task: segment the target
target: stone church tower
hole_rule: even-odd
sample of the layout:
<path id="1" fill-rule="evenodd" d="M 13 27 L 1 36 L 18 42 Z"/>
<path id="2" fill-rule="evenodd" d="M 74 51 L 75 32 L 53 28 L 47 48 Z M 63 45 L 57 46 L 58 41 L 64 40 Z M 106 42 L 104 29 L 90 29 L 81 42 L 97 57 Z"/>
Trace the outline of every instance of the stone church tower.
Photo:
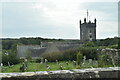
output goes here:
<path id="1" fill-rule="evenodd" d="M 92 41 L 96 40 L 96 19 L 94 19 L 94 22 L 91 22 L 90 19 L 87 23 L 86 18 L 84 18 L 84 22 L 83 24 L 80 19 L 80 39 L 82 41 Z"/>

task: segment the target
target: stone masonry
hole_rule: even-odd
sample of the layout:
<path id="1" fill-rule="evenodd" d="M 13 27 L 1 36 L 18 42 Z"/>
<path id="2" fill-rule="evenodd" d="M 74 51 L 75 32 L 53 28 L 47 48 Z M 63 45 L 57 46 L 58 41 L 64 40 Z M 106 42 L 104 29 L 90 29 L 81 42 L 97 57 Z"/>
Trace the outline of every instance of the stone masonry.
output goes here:
<path id="1" fill-rule="evenodd" d="M 94 23 L 90 22 L 92 21 L 87 22 L 85 17 L 84 19 L 84 23 L 83 24 L 80 19 L 80 39 L 82 41 L 91 41 L 96 40 L 96 19 L 94 19 Z"/>
<path id="2" fill-rule="evenodd" d="M 107 68 L 96 68 L 80 69 L 66 70 L 50 71 L 45 71 L 31 72 L 15 73 L 0 73 L 0 78 L 3 80 L 42 80 L 40 79 L 45 80 L 43 79 L 47 80 L 45 79 L 50 80 L 50 79 L 54 80 L 52 79 L 58 80 L 62 80 L 60 79 L 64 80 L 62 79 L 66 80 L 67 79 L 65 78 L 74 80 L 78 79 L 80 80 L 87 79 L 91 79 L 96 78 L 94 79 L 104 78 L 108 79 L 112 78 L 116 79 L 120 78 L 120 73 L 119 75 L 120 71 L 120 67 L 109 67 Z"/>

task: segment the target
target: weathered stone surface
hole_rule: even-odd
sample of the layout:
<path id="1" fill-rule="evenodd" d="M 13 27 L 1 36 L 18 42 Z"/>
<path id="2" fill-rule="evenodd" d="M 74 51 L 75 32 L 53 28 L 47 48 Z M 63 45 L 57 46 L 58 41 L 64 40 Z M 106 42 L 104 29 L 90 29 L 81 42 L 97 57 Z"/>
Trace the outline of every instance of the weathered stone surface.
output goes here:
<path id="1" fill-rule="evenodd" d="M 84 18 L 84 23 L 81 23 L 81 19 L 80 22 L 80 37 L 81 41 L 89 41 L 96 40 L 96 18 L 94 22 L 88 21 L 90 22 L 86 21 L 86 18 Z"/>
<path id="2" fill-rule="evenodd" d="M 2 78 L 2 80 L 24 80 L 22 79 L 27 80 L 33 80 L 48 79 L 54 79 L 58 80 L 68 78 L 74 80 L 78 78 L 80 79 L 93 78 L 119 78 L 120 74 L 119 76 L 120 71 L 120 67 L 110 67 L 108 68 L 97 68 L 81 69 L 65 70 L 49 71 L 43 71 L 31 72 L 15 73 L 0 73 L 0 78 Z"/>

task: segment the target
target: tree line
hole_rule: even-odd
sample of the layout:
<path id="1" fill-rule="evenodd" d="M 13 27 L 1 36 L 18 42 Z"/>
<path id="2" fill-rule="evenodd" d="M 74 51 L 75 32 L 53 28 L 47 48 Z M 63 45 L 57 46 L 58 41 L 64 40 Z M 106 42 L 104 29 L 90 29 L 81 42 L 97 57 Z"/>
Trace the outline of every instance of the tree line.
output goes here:
<path id="1" fill-rule="evenodd" d="M 41 44 L 41 42 L 54 42 L 54 41 L 59 41 L 59 42 L 67 42 L 68 41 L 69 42 L 70 40 L 64 40 L 64 39 L 47 39 L 47 38 L 36 37 L 36 38 L 32 37 L 31 38 L 25 38 L 25 37 L 19 38 L 19 39 L 13 39 L 13 38 L 4 38 L 4 39 L 0 39 L 0 40 L 2 40 L 2 61 L 3 61 L 3 63 L 7 64 L 9 60 L 11 63 L 16 64 L 19 63 L 19 58 L 17 57 L 17 44 L 24 44 L 24 45 L 40 45 Z M 120 38 L 119 37 L 114 37 L 114 38 L 106 38 L 106 39 L 100 39 L 100 40 L 93 41 L 91 42 L 91 41 L 84 44 L 83 44 L 83 47 L 98 47 L 98 46 L 108 46 L 112 48 L 119 48 L 120 49 Z M 87 54 L 88 51 L 91 51 L 91 55 L 87 57 L 93 58 L 91 57 L 94 54 L 96 56 L 95 54 L 96 52 L 92 52 L 91 50 L 95 48 L 92 48 L 92 49 L 91 48 L 85 48 L 83 50 L 80 50 L 83 51 L 84 54 Z M 73 40 L 74 42 L 79 42 L 79 40 Z M 72 53 L 70 52 L 71 50 L 67 52 L 64 52 L 69 54 L 69 53 Z M 6 55 L 6 53 L 9 54 L 9 56 L 8 55 Z M 91 49 L 91 50 L 88 50 L 88 49 Z M 87 50 L 87 51 L 84 51 Z M 74 58 L 74 55 L 73 58 Z M 15 57 L 13 58 L 13 57 Z M 71 41 L 72 41 L 72 40 Z M 76 52 L 76 51 L 75 52 Z M 85 52 L 86 52 L 86 53 Z M 62 59 L 62 58 L 61 59 Z M 66 58 L 65 59 L 66 59 Z"/>

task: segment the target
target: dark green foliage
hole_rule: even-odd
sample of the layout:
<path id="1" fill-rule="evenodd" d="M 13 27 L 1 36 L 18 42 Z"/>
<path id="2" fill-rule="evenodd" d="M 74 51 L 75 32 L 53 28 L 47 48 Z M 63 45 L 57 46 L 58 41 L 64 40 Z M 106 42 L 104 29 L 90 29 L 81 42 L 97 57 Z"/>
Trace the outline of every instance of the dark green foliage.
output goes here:
<path id="1" fill-rule="evenodd" d="M 77 49 L 69 49 L 71 50 L 67 50 L 62 52 L 48 53 L 42 55 L 42 56 L 44 59 L 48 59 L 48 61 L 52 61 L 53 62 L 57 60 L 60 61 L 64 61 L 68 60 L 66 61 L 72 60 L 70 61 L 75 60 L 76 60 L 76 56 L 78 51 Z"/>
<path id="2" fill-rule="evenodd" d="M 118 46 L 118 44 L 114 45 L 108 46 L 108 48 L 116 49 L 120 48 Z"/>
<path id="3" fill-rule="evenodd" d="M 53 39 L 44 39 L 40 37 L 32 38 L 34 37 L 28 38 L 23 37 L 23 38 L 18 39 L 8 38 L 2 39 L 2 50 L 3 50 L 2 54 L 3 52 L 2 57 L 2 63 L 5 65 L 9 64 L 8 63 L 9 60 L 11 64 L 15 64 L 19 63 L 19 61 L 17 57 L 17 44 L 22 44 L 29 45 L 33 44 L 31 45 L 40 45 L 41 43 L 41 41 L 48 41 L 46 42 L 51 41 L 64 41 L 61 39 L 57 39 L 59 40 Z M 30 60 L 31 60 L 31 56 L 29 56 L 30 54 L 28 51 L 28 55 L 25 57 Z M 6 51 L 10 53 L 9 54 L 8 56 L 4 54 Z"/>
<path id="4" fill-rule="evenodd" d="M 19 63 L 19 59 L 16 55 L 16 53 L 15 53 L 10 50 L 6 53 L 8 53 L 8 55 L 4 54 L 7 52 L 3 51 L 2 56 L 2 62 L 4 65 L 8 65 L 8 61 L 11 65 Z"/>
<path id="5" fill-rule="evenodd" d="M 82 55 L 79 51 L 77 54 L 77 64 L 81 64 L 83 56 L 83 53 Z"/>
<path id="6" fill-rule="evenodd" d="M 91 41 L 88 42 L 84 44 L 83 43 L 83 47 L 95 47 L 96 46 L 95 42 Z"/>
<path id="7" fill-rule="evenodd" d="M 2 48 L 3 50 L 7 50 L 11 49 L 14 45 L 18 44 L 18 39 L 3 39 L 2 42 Z"/>
<path id="8" fill-rule="evenodd" d="M 46 39 L 39 37 L 35 37 L 37 38 L 32 37 L 28 38 L 23 37 L 19 39 L 14 39 L 10 38 L 2 39 L 2 48 L 3 50 L 7 50 L 11 49 L 13 45 L 22 44 L 30 45 L 31 44 L 35 44 L 40 45 L 41 43 L 41 41 L 47 42 L 52 41 L 64 41 L 66 40 L 58 39 Z M 106 46 L 120 44 L 120 38 L 116 37 L 112 38 L 110 38 L 98 40 L 93 42 L 94 41 L 90 42 L 92 41 L 86 43 L 84 46 L 85 47 L 89 47 L 102 46 Z M 79 43 L 81 41 L 76 41 L 78 40 L 74 41 L 75 42 Z M 118 45 L 119 46 L 120 48 L 120 45 Z"/>
<path id="9" fill-rule="evenodd" d="M 18 59 L 16 52 L 17 54 L 17 48 L 18 40 L 16 39 L 3 39 L 2 42 L 2 62 L 4 65 L 8 65 L 8 61 L 11 65 L 19 63 L 19 57 Z M 6 55 L 6 53 L 7 53 L 7 54 Z"/>
<path id="10" fill-rule="evenodd" d="M 85 55 L 87 59 L 97 59 L 97 47 L 82 47 L 81 49 L 80 47 L 80 52 L 83 53 L 84 57 Z"/>
<path id="11" fill-rule="evenodd" d="M 118 38 L 118 49 L 120 49 L 120 38 Z"/>
<path id="12" fill-rule="evenodd" d="M 27 38 L 23 37 L 19 39 L 19 42 L 26 45 L 35 44 L 33 45 L 37 44 L 35 45 L 40 45 L 41 43 L 41 41 L 49 42 L 50 41 L 64 41 L 61 39 L 50 39 L 38 37 L 34 38 L 33 37 L 29 38 Z"/>
<path id="13" fill-rule="evenodd" d="M 43 57 L 49 60 L 50 61 L 56 61 L 57 60 L 61 61 L 68 60 L 66 61 L 70 60 L 73 61 L 71 60 L 76 60 L 77 53 L 80 51 L 84 56 L 86 56 L 87 59 L 97 59 L 97 48 L 95 47 L 79 47 L 81 48 L 77 48 L 68 50 L 61 52 L 51 53 L 47 54 L 43 54 Z"/>
<path id="14" fill-rule="evenodd" d="M 106 65 L 113 65 L 112 61 L 109 55 L 103 54 L 101 55 L 99 55 L 98 59 L 99 57 L 98 62 L 98 66 L 100 67 L 104 67 Z"/>
<path id="15" fill-rule="evenodd" d="M 120 38 L 117 37 L 113 37 L 115 38 L 110 38 L 102 39 L 99 41 L 97 41 L 97 45 L 100 46 L 108 46 L 118 44 L 118 39 Z"/>
<path id="16" fill-rule="evenodd" d="M 22 44 L 29 45 L 33 44 L 31 45 L 40 45 L 41 43 L 41 41 L 47 42 L 52 41 L 65 41 L 61 39 L 50 39 L 38 37 L 34 38 L 34 37 L 27 38 L 23 37 L 19 39 L 9 38 L 2 39 L 2 48 L 3 50 L 7 50 L 11 49 L 13 45 Z"/>
<path id="17" fill-rule="evenodd" d="M 41 57 L 40 57 L 36 59 L 35 60 L 36 63 L 40 63 L 41 61 Z"/>
<path id="18" fill-rule="evenodd" d="M 76 56 L 78 51 L 78 49 L 69 49 L 71 50 L 67 50 L 63 52 L 63 60 L 68 60 L 66 61 L 70 60 L 73 61 L 71 60 L 76 60 Z"/>
<path id="19" fill-rule="evenodd" d="M 61 61 L 63 60 L 63 53 L 55 52 L 57 53 L 47 53 L 42 56 L 45 60 L 46 59 L 51 62 L 55 62 L 56 60 Z"/>
<path id="20" fill-rule="evenodd" d="M 112 48 L 117 48 L 117 45 L 119 49 L 120 47 L 120 38 L 116 37 L 112 38 L 103 39 L 92 42 L 91 41 L 86 43 L 86 44 L 83 45 L 84 47 L 77 48 L 68 50 L 66 51 L 54 53 L 42 55 L 50 61 L 55 61 L 56 59 L 60 61 L 67 60 L 76 60 L 77 51 L 78 53 L 79 51 L 85 56 L 86 56 L 87 59 L 97 59 L 97 48 L 102 46 L 103 47 L 107 47 L 105 46 Z M 3 57 L 3 63 L 6 64 L 7 64 L 8 59 L 9 60 L 13 63 L 15 64 L 19 62 L 20 61 L 16 59 L 19 59 L 16 57 L 17 51 L 17 44 L 35 45 L 40 45 L 41 43 L 41 41 L 46 42 L 52 41 L 53 42 L 55 41 L 68 42 L 73 40 L 70 40 L 66 41 L 68 40 L 56 39 L 44 39 L 40 37 L 32 38 L 34 37 L 28 38 L 22 37 L 24 38 L 16 39 L 12 39 L 8 38 L 6 39 L 2 39 L 2 43 Z M 4 54 L 5 52 L 3 51 L 8 51 L 10 53 L 9 57 Z M 77 43 L 81 42 L 78 40 L 77 42 L 77 40 L 73 42 Z M 30 56 L 26 56 L 27 58 L 31 58 Z"/>
<path id="21" fill-rule="evenodd" d="M 20 43 L 27 45 L 33 44 L 37 44 L 40 45 L 41 44 L 42 38 L 39 37 L 35 38 L 26 38 L 24 37 L 19 39 Z"/>

